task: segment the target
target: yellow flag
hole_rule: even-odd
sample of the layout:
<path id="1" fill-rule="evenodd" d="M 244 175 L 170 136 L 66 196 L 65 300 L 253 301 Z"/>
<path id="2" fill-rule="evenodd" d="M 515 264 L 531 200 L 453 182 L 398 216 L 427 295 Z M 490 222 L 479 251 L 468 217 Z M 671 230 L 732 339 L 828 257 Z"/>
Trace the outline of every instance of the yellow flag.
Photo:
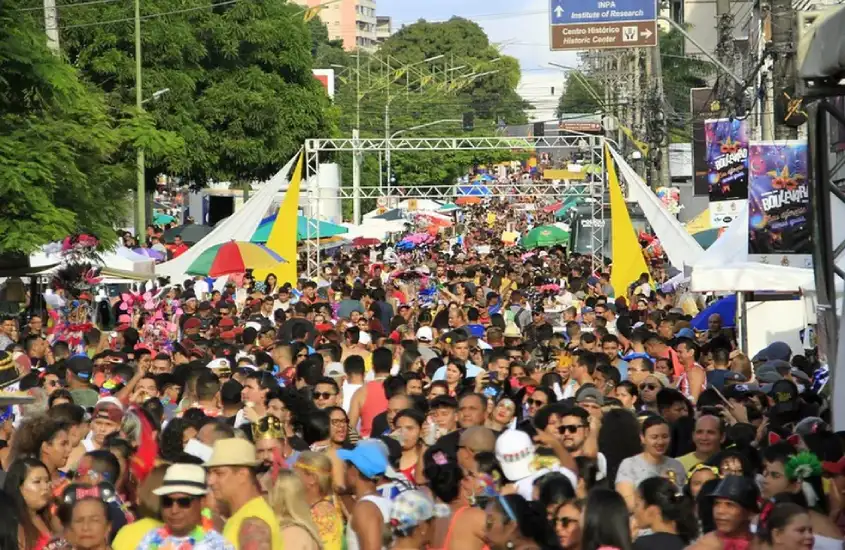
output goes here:
<path id="1" fill-rule="evenodd" d="M 276 273 L 279 284 L 290 283 L 295 285 L 297 281 L 297 228 L 299 196 L 302 177 L 304 155 L 300 154 L 289 185 L 279 209 L 270 234 L 266 246 L 284 258 L 288 262 L 279 264 Z"/>
<path id="2" fill-rule="evenodd" d="M 612 265 L 610 282 L 617 297 L 626 297 L 628 287 L 639 278 L 642 273 L 648 273 L 648 269 L 620 187 L 612 157 L 607 147 L 605 151 L 608 187 L 610 196 L 611 218 Z"/>
<path id="3" fill-rule="evenodd" d="M 306 23 L 318 16 L 323 6 L 316 6 L 307 9 L 304 14 L 303 18 Z"/>

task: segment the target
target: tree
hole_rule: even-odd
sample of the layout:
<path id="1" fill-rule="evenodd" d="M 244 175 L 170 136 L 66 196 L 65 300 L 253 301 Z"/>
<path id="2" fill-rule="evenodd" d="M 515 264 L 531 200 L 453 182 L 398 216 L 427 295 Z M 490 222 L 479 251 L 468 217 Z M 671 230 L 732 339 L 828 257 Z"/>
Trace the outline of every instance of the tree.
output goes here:
<path id="1" fill-rule="evenodd" d="M 604 96 L 604 88 L 599 80 L 580 73 L 576 76 L 574 71 L 570 71 L 567 75 L 565 82 L 564 92 L 561 96 L 557 110 L 557 116 L 560 117 L 566 113 L 593 113 L 597 110 L 602 109 L 602 105 L 595 99 L 591 90 L 601 98 Z M 589 88 L 585 86 L 584 81 L 589 84 Z"/>
<path id="2" fill-rule="evenodd" d="M 403 28 L 383 43 L 379 51 L 373 56 L 362 54 L 358 61 L 348 55 L 343 65 L 348 69 L 339 71 L 336 103 L 341 113 L 339 125 L 341 135 L 348 137 L 356 126 L 364 137 L 385 137 L 385 114 L 389 114 L 387 133 L 392 134 L 431 122 L 445 120 L 450 122 L 403 133 L 405 137 L 456 135 L 494 135 L 500 119 L 512 125 L 527 122 L 525 111 L 529 106 L 516 92 L 520 71 L 518 60 L 500 54 L 477 24 L 461 18 L 455 18 L 443 23 L 418 22 Z M 451 184 L 473 166 L 518 158 L 512 151 L 467 151 L 405 152 L 392 153 L 392 174 L 388 174 L 385 162 L 381 168 L 382 182 L 394 175 L 398 186 L 409 186 L 424 184 Z M 362 166 L 362 186 L 377 186 L 379 181 L 379 164 L 375 155 L 367 155 Z M 474 112 L 475 132 L 462 132 L 460 120 L 465 112 Z M 351 174 L 351 154 L 337 156 L 343 175 Z M 439 56 L 444 56 L 435 62 L 424 62 Z M 387 60 L 394 71 L 384 69 Z M 359 63 L 362 77 L 355 74 Z M 403 69 L 414 64 L 417 70 Z M 350 183 L 351 177 L 344 176 L 345 183 Z M 469 75 L 490 73 L 476 78 Z M 359 77 L 361 94 L 358 98 Z"/>
<path id="3" fill-rule="evenodd" d="M 706 78 L 714 72 L 713 66 L 709 63 L 698 58 L 684 55 L 684 37 L 680 32 L 673 28 L 668 32 L 661 30 L 660 38 L 661 58 L 665 99 L 670 108 L 668 119 L 670 126 L 670 137 L 673 141 L 686 142 L 690 141 L 692 113 L 690 111 L 690 89 L 707 86 Z"/>
<path id="4" fill-rule="evenodd" d="M 270 178 L 301 146 L 305 139 L 332 133 L 333 123 L 326 93 L 312 74 L 312 56 L 316 48 L 311 35 L 319 26 L 304 22 L 302 7 L 288 3 L 245 0 L 208 4 L 207 0 L 183 0 L 177 9 L 168 0 L 145 0 L 142 15 L 143 77 L 144 97 L 149 97 L 157 90 L 167 88 L 170 92 L 147 105 L 158 127 L 179 132 L 187 146 L 177 154 L 148 164 L 148 173 L 168 172 L 201 186 L 211 181 L 245 182 Z M 63 11 L 62 45 L 70 61 L 92 82 L 101 87 L 114 105 L 134 104 L 135 84 L 134 27 L 125 4 L 106 2 Z"/>
<path id="5" fill-rule="evenodd" d="M 0 195 L 4 198 L 0 215 L 0 254 L 28 254 L 43 245 L 76 233 L 88 233 L 97 236 L 104 246 L 110 246 L 117 240 L 113 225 L 126 217 L 127 198 L 134 181 L 134 168 L 126 160 L 134 157 L 135 146 L 144 146 L 153 160 L 181 146 L 180 140 L 171 134 L 155 130 L 149 117 L 133 111 L 121 113 L 117 119 L 109 109 L 101 92 L 81 80 L 77 71 L 47 49 L 45 37 L 15 0 L 0 3 L 0 153 Z"/>

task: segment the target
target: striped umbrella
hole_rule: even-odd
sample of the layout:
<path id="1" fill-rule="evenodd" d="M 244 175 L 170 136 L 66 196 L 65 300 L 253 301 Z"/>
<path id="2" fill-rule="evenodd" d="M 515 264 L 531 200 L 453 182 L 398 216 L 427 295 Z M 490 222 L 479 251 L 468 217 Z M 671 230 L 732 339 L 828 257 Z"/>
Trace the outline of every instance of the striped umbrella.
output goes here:
<path id="1" fill-rule="evenodd" d="M 187 274 L 215 277 L 231 274 L 243 273 L 248 269 L 269 269 L 286 260 L 265 246 L 260 244 L 240 241 L 231 241 L 226 243 L 213 246 L 203 252 L 191 265 L 187 270 Z"/>

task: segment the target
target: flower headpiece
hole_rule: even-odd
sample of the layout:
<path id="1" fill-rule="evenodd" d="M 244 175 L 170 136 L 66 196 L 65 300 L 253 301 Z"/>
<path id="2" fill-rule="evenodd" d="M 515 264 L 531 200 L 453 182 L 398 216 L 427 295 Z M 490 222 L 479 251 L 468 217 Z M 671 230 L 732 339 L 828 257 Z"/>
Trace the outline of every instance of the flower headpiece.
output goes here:
<path id="1" fill-rule="evenodd" d="M 808 451 L 804 451 L 790 458 L 785 465 L 785 474 L 790 481 L 798 481 L 803 482 L 812 477 L 821 476 L 823 471 L 821 462 L 815 454 Z"/>

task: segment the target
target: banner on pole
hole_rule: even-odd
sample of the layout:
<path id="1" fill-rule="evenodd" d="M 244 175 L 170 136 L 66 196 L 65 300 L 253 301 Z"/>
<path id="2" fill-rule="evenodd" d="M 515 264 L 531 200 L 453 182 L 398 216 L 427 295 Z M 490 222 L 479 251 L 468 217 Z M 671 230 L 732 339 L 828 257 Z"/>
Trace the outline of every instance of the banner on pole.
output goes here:
<path id="1" fill-rule="evenodd" d="M 749 224 L 749 260 L 795 267 L 812 267 L 812 233 L 808 179 L 808 150 L 806 141 L 767 141 L 751 143 L 749 147 L 749 168 L 750 178 L 748 192 Z"/>
<path id="2" fill-rule="evenodd" d="M 711 225 L 715 228 L 728 226 L 742 210 L 748 197 L 748 141 L 745 121 L 734 119 L 711 119 L 704 122 L 707 154 L 709 197 L 710 201 Z"/>

